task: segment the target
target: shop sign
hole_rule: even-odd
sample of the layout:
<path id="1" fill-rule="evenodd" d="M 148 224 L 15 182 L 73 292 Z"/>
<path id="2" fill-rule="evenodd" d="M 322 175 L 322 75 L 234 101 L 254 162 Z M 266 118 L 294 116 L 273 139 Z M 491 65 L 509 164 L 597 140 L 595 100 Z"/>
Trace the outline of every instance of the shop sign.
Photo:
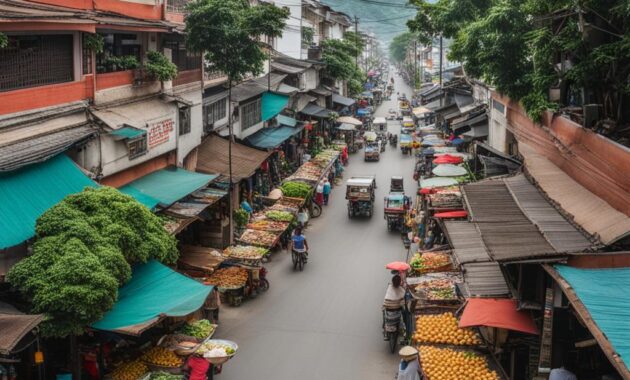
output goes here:
<path id="1" fill-rule="evenodd" d="M 150 149 L 156 146 L 160 145 L 169 141 L 170 139 L 171 132 L 174 131 L 174 121 L 172 118 L 168 118 L 156 122 L 152 122 L 148 124 L 148 145 Z"/>

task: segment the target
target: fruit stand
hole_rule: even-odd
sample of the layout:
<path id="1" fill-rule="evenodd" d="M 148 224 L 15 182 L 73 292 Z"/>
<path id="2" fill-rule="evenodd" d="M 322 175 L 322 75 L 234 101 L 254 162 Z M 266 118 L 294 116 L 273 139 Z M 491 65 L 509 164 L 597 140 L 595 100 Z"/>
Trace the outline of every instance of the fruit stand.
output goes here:
<path id="1" fill-rule="evenodd" d="M 272 232 L 260 230 L 252 229 L 247 228 L 243 233 L 236 241 L 242 244 L 256 246 L 266 248 L 271 248 L 275 247 L 278 243 L 283 232 Z"/>
<path id="2" fill-rule="evenodd" d="M 233 306 L 239 306 L 242 302 L 244 295 L 244 288 L 247 283 L 249 278 L 249 274 L 247 270 L 238 266 L 229 266 L 231 267 L 222 268 L 218 270 L 205 280 L 203 284 L 216 286 L 223 300 Z"/>
<path id="3" fill-rule="evenodd" d="M 456 269 L 453 267 L 452 258 L 449 251 L 424 251 L 426 252 L 419 251 L 411 258 L 410 265 L 414 272 L 419 274 L 437 272 L 451 272 Z"/>

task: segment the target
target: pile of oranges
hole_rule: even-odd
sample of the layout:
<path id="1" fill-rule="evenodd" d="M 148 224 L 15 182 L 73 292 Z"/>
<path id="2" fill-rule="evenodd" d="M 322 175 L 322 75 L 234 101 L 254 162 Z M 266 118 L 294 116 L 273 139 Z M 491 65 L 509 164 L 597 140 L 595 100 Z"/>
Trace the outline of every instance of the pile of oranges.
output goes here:
<path id="1" fill-rule="evenodd" d="M 466 352 L 443 348 L 439 348 L 428 346 L 418 346 L 423 370 L 429 380 L 501 380 L 496 372 L 489 369 L 486 360 L 472 352 Z"/>
<path id="2" fill-rule="evenodd" d="M 442 313 L 444 314 L 418 316 L 416 323 L 416 332 L 414 336 L 415 341 L 419 343 L 433 343 L 459 345 L 477 345 L 481 343 L 475 332 L 467 328 L 459 328 L 456 317 L 450 313 Z"/>

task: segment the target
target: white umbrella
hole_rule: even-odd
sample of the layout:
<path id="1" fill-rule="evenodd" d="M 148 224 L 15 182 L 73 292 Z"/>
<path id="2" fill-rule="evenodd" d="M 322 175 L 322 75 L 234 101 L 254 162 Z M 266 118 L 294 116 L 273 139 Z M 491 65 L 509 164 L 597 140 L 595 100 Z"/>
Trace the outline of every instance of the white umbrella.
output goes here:
<path id="1" fill-rule="evenodd" d="M 467 174 L 466 169 L 460 166 L 449 164 L 442 164 L 436 166 L 432 171 L 434 175 L 441 177 L 457 177 L 462 176 Z"/>
<path id="2" fill-rule="evenodd" d="M 336 122 L 350 124 L 356 126 L 360 126 L 364 124 L 359 120 L 355 118 L 348 116 L 344 116 L 337 118 Z"/>
<path id="3" fill-rule="evenodd" d="M 447 177 L 431 177 L 433 178 L 421 179 L 420 184 L 420 188 L 429 188 L 446 187 L 456 185 L 459 183 L 453 178 Z"/>

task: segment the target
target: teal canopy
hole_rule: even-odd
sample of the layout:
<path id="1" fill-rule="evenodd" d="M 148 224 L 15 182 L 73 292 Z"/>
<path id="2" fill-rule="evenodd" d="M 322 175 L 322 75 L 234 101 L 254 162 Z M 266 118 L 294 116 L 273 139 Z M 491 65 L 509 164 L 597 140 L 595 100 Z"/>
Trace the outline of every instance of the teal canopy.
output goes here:
<path id="1" fill-rule="evenodd" d="M 290 127 L 296 127 L 297 123 L 297 120 L 293 118 L 283 115 L 277 115 L 277 120 L 279 125 L 282 125 Z"/>
<path id="2" fill-rule="evenodd" d="M 70 158 L 62 154 L 43 162 L 30 165 L 17 170 L 0 174 L 0 250 L 19 244 L 35 235 L 36 220 L 46 211 L 68 195 L 80 192 L 86 187 L 94 187 L 98 186 L 79 169 Z"/>
<path id="3" fill-rule="evenodd" d="M 149 174 L 134 181 L 120 188 L 120 191 L 131 196 L 149 208 L 152 209 L 159 204 L 165 206 L 170 205 L 199 189 L 203 188 L 211 181 L 217 177 L 217 175 L 210 175 L 193 172 L 178 168 L 166 168 Z"/>
<path id="4" fill-rule="evenodd" d="M 121 128 L 116 130 L 111 131 L 109 134 L 118 137 L 123 138 L 130 139 L 141 136 L 147 133 L 146 132 L 146 131 L 136 128 L 127 126 L 125 126 Z"/>
<path id="5" fill-rule="evenodd" d="M 289 97 L 284 95 L 277 94 L 269 92 L 265 92 L 262 97 L 262 118 L 264 122 L 274 117 L 280 113 L 288 104 Z"/>
<path id="6" fill-rule="evenodd" d="M 175 317 L 185 316 L 199 309 L 204 303 L 213 287 L 204 285 L 171 269 L 156 261 L 152 260 L 144 264 L 138 264 L 134 268 L 131 280 L 118 290 L 118 299 L 111 310 L 107 312 L 101 320 L 91 326 L 101 330 L 125 330 L 132 326 L 141 325 L 147 328 L 153 323 L 157 323 L 162 316 Z"/>
<path id="7" fill-rule="evenodd" d="M 247 139 L 248 143 L 255 147 L 262 149 L 271 149 L 277 147 L 289 138 L 299 133 L 303 129 L 303 125 L 297 128 L 282 126 L 281 127 L 269 128 L 265 128 L 248 137 Z"/>
<path id="8" fill-rule="evenodd" d="M 583 269 L 560 265 L 553 266 L 569 284 L 590 313 L 594 321 L 610 342 L 615 350 L 626 364 L 630 363 L 630 330 L 627 325 L 630 318 L 630 310 L 627 306 L 630 302 L 630 268 L 598 269 Z"/>

